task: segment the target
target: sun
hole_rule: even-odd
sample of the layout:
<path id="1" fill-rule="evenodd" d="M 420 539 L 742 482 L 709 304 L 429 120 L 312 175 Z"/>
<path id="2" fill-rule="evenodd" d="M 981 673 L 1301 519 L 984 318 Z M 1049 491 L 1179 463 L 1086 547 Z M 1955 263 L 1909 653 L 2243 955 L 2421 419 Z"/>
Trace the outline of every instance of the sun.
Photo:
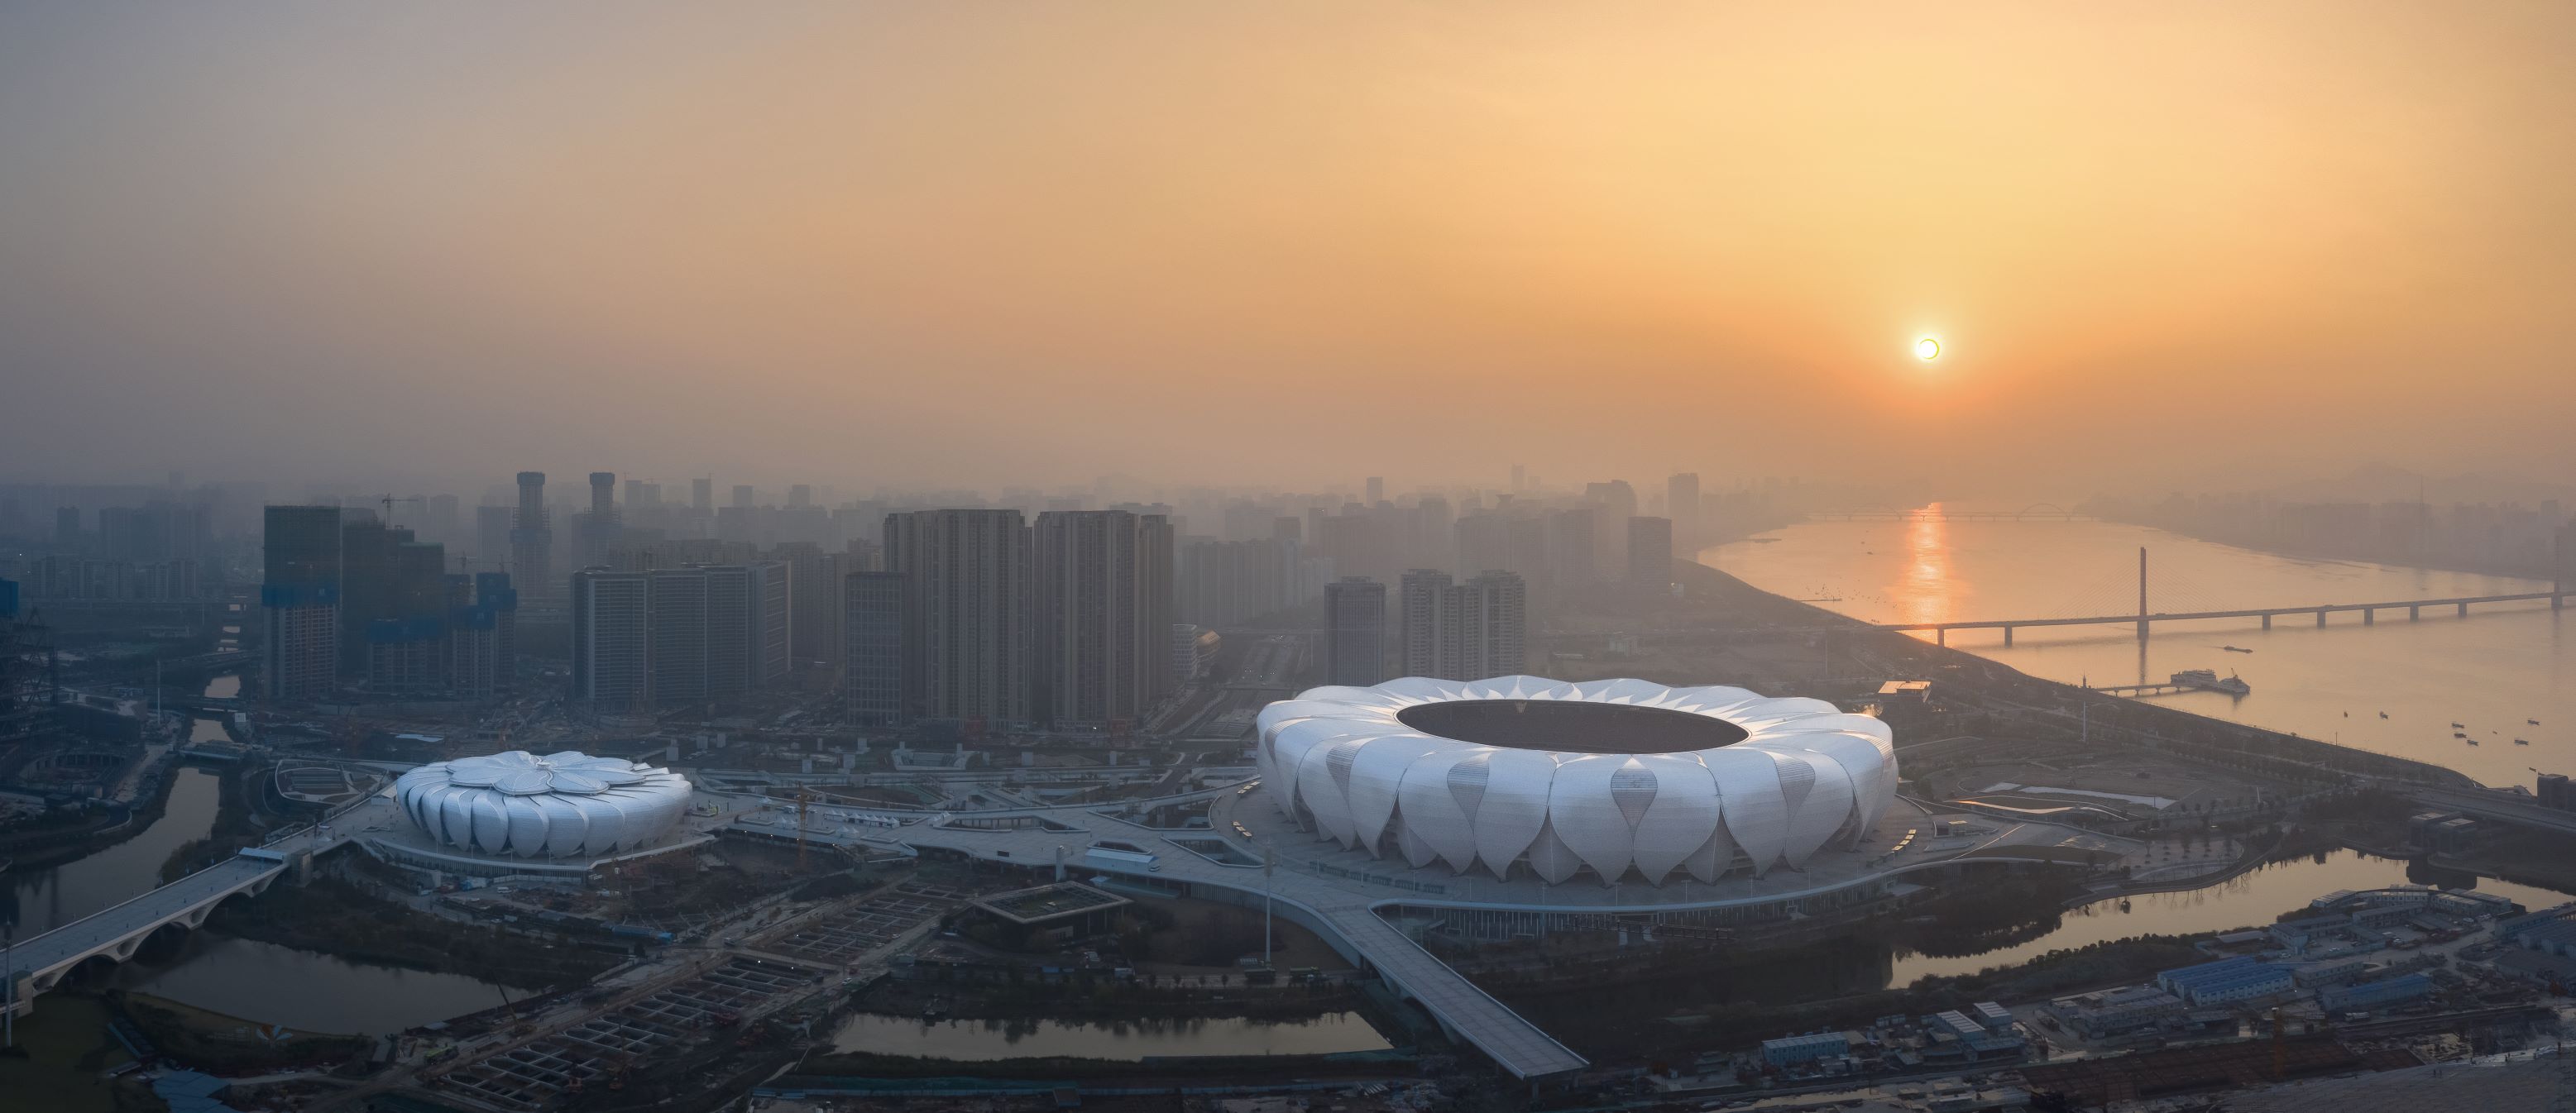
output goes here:
<path id="1" fill-rule="evenodd" d="M 1918 359 L 1927 363 L 1935 360 L 1941 355 L 1941 345 L 1937 338 L 1926 336 L 1918 339 L 1914 345 L 1914 353 Z"/>

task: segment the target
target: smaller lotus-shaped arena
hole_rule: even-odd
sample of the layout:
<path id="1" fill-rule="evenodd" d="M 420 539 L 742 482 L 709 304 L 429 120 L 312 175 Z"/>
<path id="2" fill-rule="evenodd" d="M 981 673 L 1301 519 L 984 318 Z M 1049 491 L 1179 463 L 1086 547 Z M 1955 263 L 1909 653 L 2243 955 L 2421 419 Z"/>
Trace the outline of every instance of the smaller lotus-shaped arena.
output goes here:
<path id="1" fill-rule="evenodd" d="M 1570 683 L 1524 675 L 1469 682 L 1406 678 L 1368 687 L 1323 687 L 1262 710 L 1256 761 L 1268 796 L 1301 826 L 1351 849 L 1398 855 L 1417 869 L 1443 861 L 1460 874 L 1479 866 L 1501 879 L 1520 868 L 1553 885 L 1588 871 L 1606 885 L 1635 874 L 1657 886 L 1679 873 L 1707 883 L 1731 871 L 1799 867 L 1825 846 L 1847 847 L 1875 826 L 1893 800 L 1898 768 L 1886 724 L 1810 698 L 1766 698 L 1737 687 L 1671 687 L 1633 679 Z"/>
<path id="2" fill-rule="evenodd" d="M 693 788 L 685 778 L 666 769 L 570 751 L 538 756 L 522 750 L 428 764 L 403 774 L 394 785 L 398 804 L 415 825 L 441 845 L 480 855 L 521 858 L 601 857 L 646 846 L 661 838 L 684 813 Z"/>

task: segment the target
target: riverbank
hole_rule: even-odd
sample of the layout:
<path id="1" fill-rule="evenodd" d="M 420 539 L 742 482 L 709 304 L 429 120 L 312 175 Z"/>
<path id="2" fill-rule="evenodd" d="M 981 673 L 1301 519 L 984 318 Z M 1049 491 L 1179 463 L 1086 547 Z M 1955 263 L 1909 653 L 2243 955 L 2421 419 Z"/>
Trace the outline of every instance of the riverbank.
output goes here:
<path id="1" fill-rule="evenodd" d="M 124 1012 L 165 1057 L 211 1072 L 237 1073 L 295 1068 L 327 1071 L 363 1059 L 372 1043 L 362 1035 L 309 1033 L 256 1022 L 148 994 L 128 992 L 115 998 Z"/>
<path id="2" fill-rule="evenodd" d="M 544 941 L 502 929 L 435 918 L 375 896 L 356 885 L 335 877 L 318 877 L 306 887 L 278 882 L 259 896 L 223 903 L 207 921 L 206 930 L 218 935 L 253 940 L 356 961 L 438 973 L 454 973 L 531 990 L 584 984 L 622 961 L 618 956 L 576 945 Z"/>
<path id="3" fill-rule="evenodd" d="M 0 1055 L 0 1094 L 11 1109 L 45 1110 L 49 1113 L 119 1113 L 123 1110 L 158 1108 L 139 1084 L 115 1082 L 102 1076 L 106 1070 L 131 1061 L 132 1056 L 108 1033 L 109 1005 L 98 998 L 69 994 L 53 994 L 45 999 L 42 1006 L 16 1021 L 15 1035 L 21 1055 Z"/>
<path id="4" fill-rule="evenodd" d="M 124 807 L 122 820 L 111 814 L 68 828 L 28 831 L 15 838 L 0 838 L 0 857 L 12 862 L 5 875 L 17 875 L 67 864 L 119 845 L 141 834 L 164 816 L 178 771 L 188 763 L 164 759 L 153 773 L 154 783 L 145 799 Z M 155 760 L 147 755 L 136 760 Z"/>
<path id="5" fill-rule="evenodd" d="M 1788 1005 L 1771 1005 L 1789 980 L 1840 977 L 1884 983 L 1889 953 L 1865 943 L 1842 941 L 1763 955 L 1762 960 L 1697 971 L 1668 971 L 1650 992 L 1634 986 L 1534 988 L 1507 984 L 1486 985 L 1489 992 L 1600 1064 L 1687 1060 L 1706 1049 L 1739 1047 L 1791 1032 L 1853 1028 L 1890 1014 L 1924 1015 L 1986 1001 L 2030 1001 L 2146 980 L 2158 971 L 2206 959 L 2194 944 L 2212 933 L 2183 936 L 2146 935 L 2094 944 L 1969 974 L 1924 977 L 1905 987 L 1841 993 Z"/>
<path id="6" fill-rule="evenodd" d="M 1054 1020 L 1075 1021 L 1247 1019 L 1300 1021 L 1328 1013 L 1364 1010 L 1370 1006 L 1365 996 L 1349 983 L 1322 983 L 1306 988 L 1232 991 L 1142 987 L 1113 981 L 1105 977 L 1094 983 L 1001 985 L 884 979 L 850 999 L 853 1009 L 883 1015 L 919 1017 L 936 1002 L 940 1017 L 962 1020 Z"/>
<path id="7" fill-rule="evenodd" d="M 1880 675 L 1937 678 L 1943 702 L 2028 723 L 2050 722 L 2059 733 L 2127 743 L 2188 760 L 2256 765 L 2268 774 L 2329 784 L 2347 783 L 2356 776 L 2457 787 L 2477 787 L 2477 782 L 2459 771 L 2420 760 L 2356 748 L 2138 700 L 2103 696 L 2078 685 L 2032 675 L 1998 661 L 1894 631 L 1812 604 L 1767 592 L 1723 571 L 1693 562 L 1676 562 L 1676 576 L 1686 576 L 1738 617 L 1740 625 L 1726 634 L 1777 637 L 1788 631 L 1825 631 L 1827 664 Z"/>

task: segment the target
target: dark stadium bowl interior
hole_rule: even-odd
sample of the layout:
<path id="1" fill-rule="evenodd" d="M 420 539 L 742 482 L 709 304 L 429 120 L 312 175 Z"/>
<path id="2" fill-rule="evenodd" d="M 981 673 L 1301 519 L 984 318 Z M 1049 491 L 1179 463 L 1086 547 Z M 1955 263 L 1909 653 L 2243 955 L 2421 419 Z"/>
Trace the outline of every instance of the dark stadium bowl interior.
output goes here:
<path id="1" fill-rule="evenodd" d="M 1667 709 L 1589 702 L 1493 699 L 1425 703 L 1398 710 L 1397 719 L 1410 728 L 1438 737 L 1505 748 L 1595 754 L 1659 754 L 1713 749 L 1745 740 L 1748 732 L 1733 723 L 1700 714 Z"/>

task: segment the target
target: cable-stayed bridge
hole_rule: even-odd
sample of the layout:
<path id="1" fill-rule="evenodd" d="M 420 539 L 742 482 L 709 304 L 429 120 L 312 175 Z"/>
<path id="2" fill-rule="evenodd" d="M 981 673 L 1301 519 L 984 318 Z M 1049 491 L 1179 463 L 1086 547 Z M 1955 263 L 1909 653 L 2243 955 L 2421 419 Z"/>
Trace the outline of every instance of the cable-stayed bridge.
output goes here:
<path id="1" fill-rule="evenodd" d="M 1938 643 L 1945 645 L 1948 631 L 1971 629 L 2000 629 L 2008 646 L 2016 629 L 2034 627 L 2134 624 L 2138 640 L 2146 640 L 2153 624 L 2218 619 L 2260 618 L 2264 629 L 2270 629 L 2277 617 L 2313 615 L 2317 626 L 2326 626 L 2329 614 L 2359 612 L 2364 625 L 2374 625 L 2379 611 L 2405 610 L 2410 620 L 2419 619 L 2425 608 L 2453 607 L 2464 618 L 2472 605 L 2547 600 L 2553 610 L 2563 609 L 2571 585 L 2562 577 L 2545 590 L 2481 595 L 2360 602 L 2156 612 L 2148 604 L 2147 549 L 2139 549 L 2137 609 L 2133 612 L 2074 616 L 1875 623 L 1878 628 L 1899 631 L 1932 631 Z"/>

